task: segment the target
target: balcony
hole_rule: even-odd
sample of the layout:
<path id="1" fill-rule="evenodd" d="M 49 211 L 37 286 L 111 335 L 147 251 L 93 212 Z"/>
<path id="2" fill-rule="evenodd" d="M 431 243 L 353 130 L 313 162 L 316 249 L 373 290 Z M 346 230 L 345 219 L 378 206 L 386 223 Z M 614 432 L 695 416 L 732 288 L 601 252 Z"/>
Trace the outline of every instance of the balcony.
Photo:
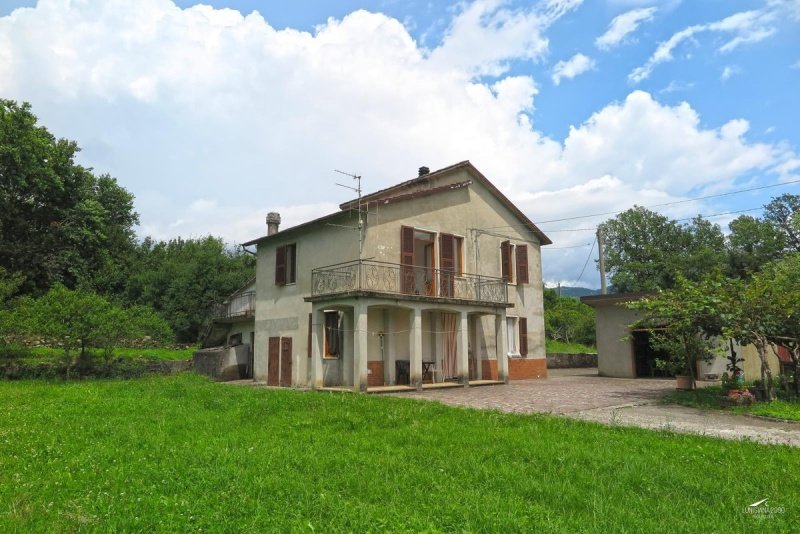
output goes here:
<path id="1" fill-rule="evenodd" d="M 239 294 L 222 303 L 215 305 L 212 311 L 212 315 L 213 319 L 220 321 L 230 320 L 231 321 L 250 318 L 255 315 L 255 292 L 250 291 Z"/>
<path id="2" fill-rule="evenodd" d="M 457 274 L 452 271 L 366 260 L 356 261 L 312 269 L 312 296 L 306 300 L 313 301 L 332 296 L 345 296 L 349 294 L 368 294 L 400 296 L 409 299 L 458 301 L 486 305 L 509 306 L 506 282 L 501 278 L 471 274 Z"/>

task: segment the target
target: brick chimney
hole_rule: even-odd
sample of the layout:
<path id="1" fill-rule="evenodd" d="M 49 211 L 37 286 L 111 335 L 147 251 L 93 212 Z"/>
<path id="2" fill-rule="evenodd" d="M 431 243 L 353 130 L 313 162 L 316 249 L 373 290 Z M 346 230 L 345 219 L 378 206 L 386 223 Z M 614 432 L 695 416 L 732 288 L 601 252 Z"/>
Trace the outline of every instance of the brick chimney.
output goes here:
<path id="1" fill-rule="evenodd" d="M 281 222 L 281 217 L 279 213 L 275 212 L 269 212 L 266 217 L 266 223 L 268 230 L 266 235 L 273 235 L 279 231 L 279 226 Z"/>

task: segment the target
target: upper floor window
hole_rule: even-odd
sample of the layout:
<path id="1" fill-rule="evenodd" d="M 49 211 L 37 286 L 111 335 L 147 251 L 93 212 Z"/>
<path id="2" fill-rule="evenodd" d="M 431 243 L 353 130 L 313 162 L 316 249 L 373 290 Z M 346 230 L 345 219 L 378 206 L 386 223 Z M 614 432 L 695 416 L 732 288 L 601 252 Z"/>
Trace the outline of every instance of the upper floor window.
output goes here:
<path id="1" fill-rule="evenodd" d="M 505 241 L 501 243 L 501 270 L 502 278 L 509 283 L 515 283 L 515 274 L 516 276 L 516 283 L 529 283 L 529 277 L 528 254 L 527 245 L 515 245 L 510 243 L 510 241 Z"/>
<path id="2" fill-rule="evenodd" d="M 276 249 L 275 285 L 284 285 L 296 283 L 296 243 L 281 246 Z"/>

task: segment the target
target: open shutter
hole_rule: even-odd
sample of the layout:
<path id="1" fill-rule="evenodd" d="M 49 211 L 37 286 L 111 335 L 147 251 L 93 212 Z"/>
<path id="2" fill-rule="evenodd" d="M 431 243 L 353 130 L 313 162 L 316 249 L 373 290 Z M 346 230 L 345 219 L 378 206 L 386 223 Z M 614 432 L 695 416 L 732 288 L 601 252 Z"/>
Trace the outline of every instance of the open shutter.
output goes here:
<path id="1" fill-rule="evenodd" d="M 286 284 L 286 246 L 281 246 L 276 249 L 275 284 L 281 286 Z"/>
<path id="2" fill-rule="evenodd" d="M 311 359 L 312 353 L 312 330 L 313 314 L 309 312 L 308 317 L 308 321 L 307 344 L 308 348 L 307 351 L 307 357 Z"/>
<path id="3" fill-rule="evenodd" d="M 520 317 L 518 321 L 519 325 L 519 347 L 520 355 L 524 356 L 528 354 L 528 348 L 527 325 L 527 318 Z"/>
<path id="4" fill-rule="evenodd" d="M 280 337 L 269 337 L 268 342 L 268 372 L 267 383 L 271 386 L 277 386 L 279 382 L 279 367 Z"/>
<path id="5" fill-rule="evenodd" d="M 453 297 L 454 289 L 455 249 L 454 245 L 455 237 L 449 234 L 440 234 L 441 277 L 440 289 L 442 297 Z"/>
<path id="6" fill-rule="evenodd" d="M 511 275 L 511 246 L 509 241 L 505 241 L 501 243 L 501 269 L 502 277 L 505 281 L 509 282 L 513 282 Z"/>
<path id="7" fill-rule="evenodd" d="M 401 288 L 403 293 L 409 294 L 413 294 L 415 286 L 414 271 L 413 267 L 414 261 L 414 227 L 401 226 L 401 257 L 400 261 L 401 265 L 400 275 Z"/>
<path id="8" fill-rule="evenodd" d="M 291 387 L 292 365 L 292 337 L 280 338 L 280 358 L 281 362 L 280 369 L 280 386 L 285 387 Z"/>
<path id="9" fill-rule="evenodd" d="M 529 283 L 528 260 L 528 249 L 527 245 L 516 245 L 516 267 L 517 283 Z"/>

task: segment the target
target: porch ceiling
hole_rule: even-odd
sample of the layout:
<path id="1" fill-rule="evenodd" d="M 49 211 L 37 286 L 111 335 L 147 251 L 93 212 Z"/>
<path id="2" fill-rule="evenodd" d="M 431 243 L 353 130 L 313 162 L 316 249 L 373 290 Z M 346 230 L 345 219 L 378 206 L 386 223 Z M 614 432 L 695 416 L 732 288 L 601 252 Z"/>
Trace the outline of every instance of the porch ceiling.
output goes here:
<path id="1" fill-rule="evenodd" d="M 385 292 L 357 290 L 344 292 L 304 297 L 304 301 L 309 302 L 326 302 L 349 298 L 372 298 L 384 300 L 390 300 L 398 302 L 419 302 L 436 304 L 441 305 L 464 305 L 488 309 L 507 308 L 513 308 L 515 304 L 507 302 L 500 303 L 478 300 L 464 299 L 408 294 L 401 294 Z"/>

